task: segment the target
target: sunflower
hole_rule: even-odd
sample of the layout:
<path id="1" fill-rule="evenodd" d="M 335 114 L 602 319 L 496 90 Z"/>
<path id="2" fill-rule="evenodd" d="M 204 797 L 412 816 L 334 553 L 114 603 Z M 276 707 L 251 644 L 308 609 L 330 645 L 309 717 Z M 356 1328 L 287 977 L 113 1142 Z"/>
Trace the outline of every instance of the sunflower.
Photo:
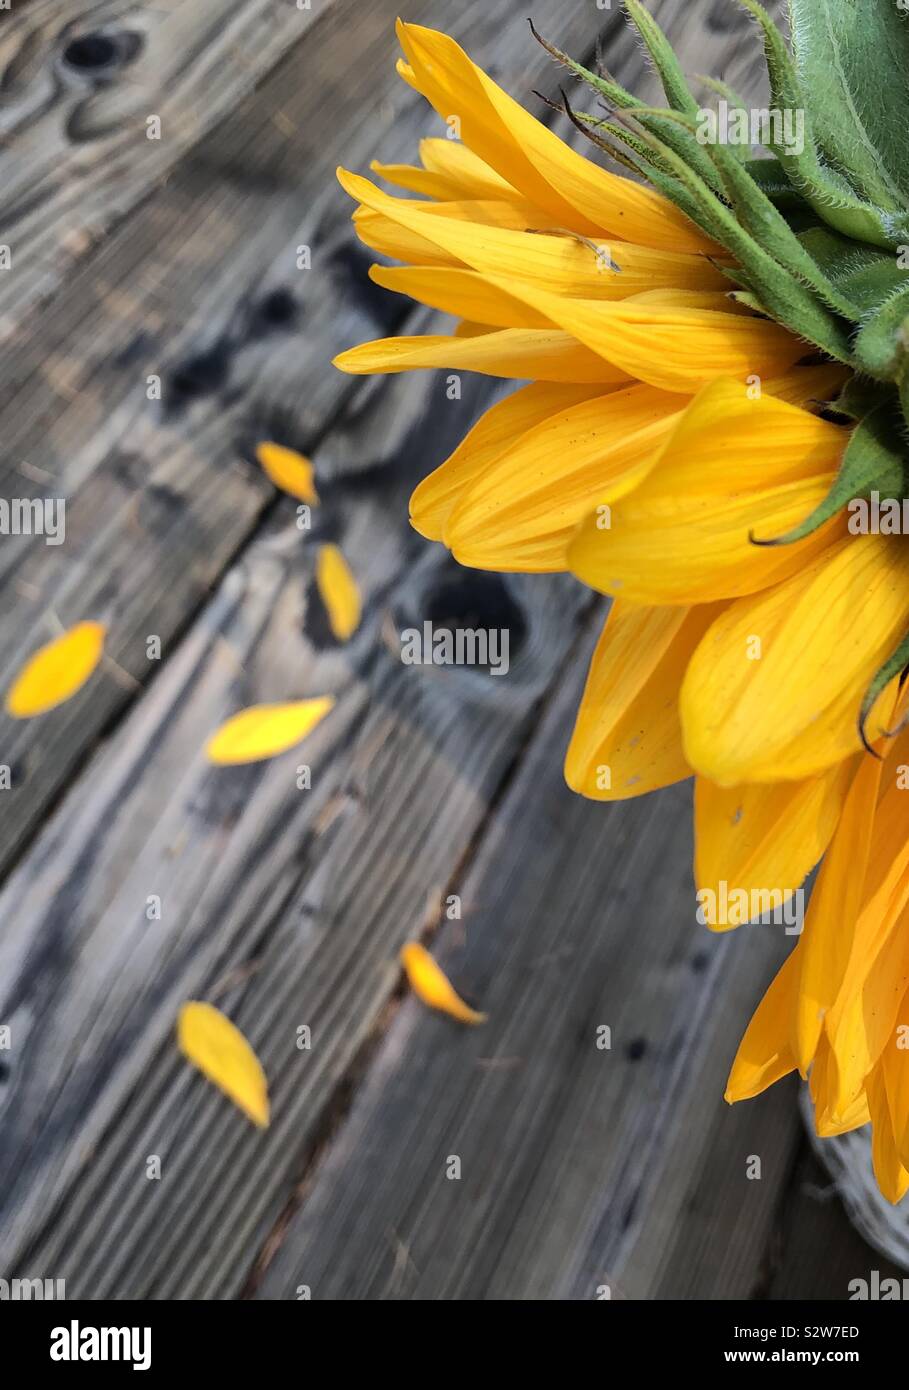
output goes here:
<path id="1" fill-rule="evenodd" d="M 744 0 L 762 35 L 774 101 L 763 158 L 716 136 L 718 112 L 698 108 L 665 37 L 637 0 L 626 2 L 664 84 L 668 107 L 650 107 L 541 39 L 548 51 L 601 98 L 594 114 L 563 106 L 578 128 L 648 185 L 586 159 L 501 90 L 449 36 L 399 21 L 400 74 L 446 121 L 448 136 L 421 141 L 419 167 L 373 164 L 373 172 L 408 196 L 389 195 L 365 177 L 339 170 L 360 240 L 402 267 L 372 266 L 376 283 L 460 319 L 453 333 L 391 338 L 354 347 L 335 360 L 348 373 L 382 373 L 428 368 L 473 371 L 523 383 L 490 408 L 412 497 L 411 524 L 466 566 L 505 572 L 568 572 L 613 602 L 590 667 L 564 770 L 570 787 L 594 800 L 626 799 L 695 776 L 695 877 L 703 921 L 719 931 L 794 900 L 806 876 L 823 860 L 802 933 L 755 1015 L 733 1066 L 726 1098 L 750 1097 L 791 1070 L 809 1077 L 821 1135 L 873 1122 L 875 1171 L 887 1197 L 899 1200 L 909 1176 L 909 825 L 904 808 L 909 746 L 901 733 L 901 675 L 909 660 L 909 544 L 892 527 L 864 525 L 855 503 L 903 500 L 909 297 L 901 238 L 909 242 L 909 166 L 897 139 L 905 84 L 872 80 L 869 63 L 909 63 L 909 19 L 886 0 L 829 0 L 846 27 L 820 30 L 807 0 L 792 0 L 795 60 L 761 6 Z M 737 96 L 718 83 L 723 114 L 749 115 Z"/>

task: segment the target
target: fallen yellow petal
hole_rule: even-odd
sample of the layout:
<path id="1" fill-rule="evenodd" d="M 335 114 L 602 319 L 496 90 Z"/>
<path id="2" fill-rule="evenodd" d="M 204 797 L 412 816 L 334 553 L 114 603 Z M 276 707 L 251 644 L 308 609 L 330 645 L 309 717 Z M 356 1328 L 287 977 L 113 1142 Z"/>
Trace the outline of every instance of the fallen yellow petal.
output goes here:
<path id="1" fill-rule="evenodd" d="M 40 714 L 66 701 L 80 689 L 92 674 L 102 656 L 106 627 L 99 623 L 87 621 L 79 624 L 41 648 L 28 660 L 6 695 L 5 706 L 7 713 L 15 718 L 26 718 Z"/>
<path id="2" fill-rule="evenodd" d="M 206 754 L 210 762 L 220 765 L 237 764 L 270 758 L 293 747 L 315 728 L 334 706 L 334 697 L 325 696 L 291 702 L 256 705 L 241 711 L 225 722 L 211 737 L 206 746 Z"/>
<path id="3" fill-rule="evenodd" d="M 439 966 L 423 946 L 415 942 L 408 942 L 401 950 L 400 959 L 411 987 L 419 999 L 429 1007 L 439 1010 L 462 1022 L 476 1025 L 486 1021 L 487 1015 L 473 1010 L 460 998 Z"/>
<path id="4" fill-rule="evenodd" d="M 178 1019 L 178 1042 L 182 1052 L 204 1075 L 233 1101 L 253 1123 L 260 1127 L 266 1127 L 270 1119 L 266 1077 L 257 1056 L 239 1029 L 219 1010 L 206 1002 L 190 1001 L 181 1007 Z"/>
<path id="5" fill-rule="evenodd" d="M 317 556 L 316 575 L 317 585 L 328 615 L 332 631 L 339 641 L 347 641 L 359 626 L 361 611 L 360 594 L 354 577 L 338 545 L 329 543 L 321 546 Z"/>
<path id="6" fill-rule="evenodd" d="M 310 460 L 296 451 L 272 442 L 262 442 L 256 446 L 256 456 L 266 474 L 275 486 L 297 499 L 310 504 L 317 504 L 319 500 L 314 481 L 314 469 Z"/>

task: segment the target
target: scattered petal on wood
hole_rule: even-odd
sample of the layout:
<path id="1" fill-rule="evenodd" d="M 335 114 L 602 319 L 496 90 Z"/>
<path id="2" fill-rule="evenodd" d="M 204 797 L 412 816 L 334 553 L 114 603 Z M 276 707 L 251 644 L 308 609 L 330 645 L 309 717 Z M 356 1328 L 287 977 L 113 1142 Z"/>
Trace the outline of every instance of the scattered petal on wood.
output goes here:
<path id="1" fill-rule="evenodd" d="M 298 452 L 271 442 L 263 442 L 256 446 L 256 456 L 264 471 L 275 486 L 292 496 L 310 504 L 317 504 L 319 500 L 314 481 L 314 469 L 310 460 Z"/>
<path id="2" fill-rule="evenodd" d="M 244 763 L 270 758 L 293 747 L 315 728 L 335 705 L 334 696 L 325 696 L 290 702 L 258 705 L 247 708 L 228 719 L 210 738 L 205 752 L 210 761 L 220 765 Z"/>
<path id="3" fill-rule="evenodd" d="M 316 572 L 317 585 L 328 615 L 332 631 L 339 641 L 347 641 L 357 629 L 361 615 L 361 602 L 358 587 L 351 571 L 339 547 L 334 544 L 328 543 L 321 546 L 318 553 Z"/>
<path id="4" fill-rule="evenodd" d="M 6 695 L 5 706 L 7 713 L 16 718 L 25 718 L 40 714 L 66 701 L 77 692 L 92 674 L 102 656 L 106 629 L 103 624 L 87 621 L 79 624 L 39 649 L 24 666 Z"/>
<path id="5" fill-rule="evenodd" d="M 423 946 L 415 942 L 409 942 L 401 949 L 400 958 L 411 987 L 419 999 L 430 1007 L 444 1012 L 463 1023 L 480 1024 L 486 1021 L 487 1015 L 471 1008 L 460 998 L 439 966 Z"/>
<path id="6" fill-rule="evenodd" d="M 239 1029 L 220 1011 L 206 1002 L 190 1001 L 182 1006 L 178 1018 L 178 1041 L 182 1052 L 204 1075 L 233 1101 L 253 1123 L 260 1127 L 268 1126 L 269 1108 L 266 1077 L 257 1056 Z"/>

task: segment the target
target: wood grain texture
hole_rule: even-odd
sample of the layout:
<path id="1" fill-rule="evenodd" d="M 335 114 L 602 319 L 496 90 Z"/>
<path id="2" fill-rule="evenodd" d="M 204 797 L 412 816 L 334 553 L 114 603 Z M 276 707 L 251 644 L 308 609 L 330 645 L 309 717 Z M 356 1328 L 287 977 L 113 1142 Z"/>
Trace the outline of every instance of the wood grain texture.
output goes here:
<path id="1" fill-rule="evenodd" d="M 403 298 L 379 291 L 364 276 L 370 258 L 352 240 L 350 204 L 333 177 L 340 159 L 364 169 L 379 149 L 389 159 L 413 157 L 418 138 L 442 124 L 394 74 L 396 0 L 338 0 L 261 87 L 184 158 L 178 169 L 64 286 L 42 316 L 23 325 L 0 351 L 0 377 L 15 386 L 0 407 L 0 496 L 58 496 L 66 499 L 67 542 L 48 547 L 40 536 L 6 536 L 0 549 L 0 580 L 14 600 L 0 612 L 0 650 L 9 673 L 58 630 L 86 617 L 109 623 L 108 663 L 82 694 L 38 722 L 15 723 L 0 712 L 0 761 L 11 766 L 16 812 L 0 823 L 0 868 L 9 864 L 92 745 L 155 671 L 145 655 L 148 635 L 159 635 L 167 650 L 251 533 L 274 493 L 250 455 L 251 442 L 269 434 L 309 452 L 351 391 L 380 391 L 380 380 L 359 387 L 329 366 L 342 347 L 394 330 L 407 308 Z M 510 7 L 469 0 L 453 17 L 443 0 L 415 0 L 412 17 L 452 27 L 518 91 L 546 81 L 556 91 L 551 60 L 527 36 L 525 18 Z M 592 41 L 596 21 L 585 4 L 564 17 L 568 39 L 579 48 Z M 296 248 L 312 247 L 312 270 L 296 271 Z M 553 26 L 562 5 L 545 0 L 538 12 Z M 146 399 L 149 374 L 161 378 L 161 402 Z M 290 312 L 274 321 L 276 302 Z"/>
<path id="2" fill-rule="evenodd" d="M 0 896 L 0 1019 L 14 1030 L 0 1075 L 0 1270 L 53 1271 L 72 1297 L 295 1297 L 302 1283 L 318 1298 L 595 1298 L 606 1283 L 616 1298 L 809 1297 L 820 1284 L 810 1245 L 829 1251 L 848 1228 L 831 1205 L 821 1236 L 799 1200 L 800 1116 L 786 1087 L 730 1112 L 721 1099 L 726 1069 L 746 1020 L 785 945 L 770 927 L 715 938 L 694 922 L 688 788 L 610 808 L 579 801 L 561 783 L 561 761 L 598 617 L 571 580 L 490 578 L 458 570 L 406 528 L 409 486 L 452 447 L 495 388 L 466 378 L 463 402 L 450 402 L 437 375 L 350 382 L 326 367 L 338 348 L 399 326 L 406 306 L 367 283 L 332 166 L 412 157 L 417 137 L 441 128 L 392 74 L 394 4 L 314 1 L 310 27 L 255 0 L 216 33 L 221 0 L 180 8 L 200 40 L 173 57 L 168 110 L 192 112 L 192 81 L 241 24 L 276 19 L 247 80 L 231 58 L 203 118 L 183 126 L 163 183 L 149 150 L 128 174 L 129 85 L 77 89 L 46 74 L 67 33 L 139 24 L 147 8 L 108 1 L 92 11 L 32 0 L 0 36 L 17 203 L 19 222 L 52 245 L 72 216 L 72 183 L 83 168 L 89 236 L 48 269 L 36 256 L 11 303 L 0 367 L 16 393 L 0 405 L 2 493 L 66 495 L 68 540 L 59 550 L 5 537 L 0 578 L 16 601 L 0 614 L 0 643 L 11 670 L 55 625 L 94 615 L 112 621 L 111 663 L 81 698 L 29 726 L 0 722 L 0 747 L 17 785 L 0 832 L 3 864 L 35 836 Z M 269 1073 L 274 1123 L 261 1135 L 179 1058 L 173 1037 L 177 1006 L 188 997 L 212 999 L 244 1028 Z M 562 76 L 525 36 L 525 10 L 507 0 L 414 0 L 406 17 L 445 27 L 539 114 L 532 86 L 554 93 Z M 251 768 L 211 769 L 201 755 L 206 735 L 248 702 L 331 692 L 335 712 L 299 751 Z M 689 71 L 715 72 L 746 92 L 760 91 L 756 38 L 732 3 L 653 4 Z M 516 658 L 510 676 L 404 668 L 394 633 L 425 618 L 510 625 Z M 657 89 L 621 17 L 582 0 L 534 0 L 537 26 L 580 53 L 605 22 L 609 68 L 646 97 Z M 492 1014 L 483 1030 L 462 1031 L 401 995 L 397 947 L 422 932 L 463 991 Z M 266 433 L 315 454 L 322 500 L 315 532 L 302 537 L 253 464 L 249 448 Z M 344 649 L 331 642 L 311 578 L 318 541 L 339 541 L 366 596 L 363 627 Z M 441 921 L 445 893 L 462 896 L 464 921 Z M 164 637 L 164 661 L 146 662 L 147 634 Z M 295 271 L 296 246 L 313 246 L 313 271 Z M 163 401 L 146 401 L 148 374 L 162 376 Z M 75 164 L 62 117 L 83 133 Z M 295 785 L 301 763 L 312 765 L 312 791 Z M 461 1181 L 444 1176 L 450 1154 L 462 1157 Z M 611 1051 L 595 1046 L 602 1023 L 613 1029 Z M 26 319 L 22 306 L 47 293 L 52 300 Z M 161 897 L 161 921 L 147 918 L 149 896 Z M 149 1156 L 161 1157 L 161 1180 L 146 1177 Z M 761 1158 L 761 1180 L 745 1176 L 749 1157 Z"/>
<path id="3" fill-rule="evenodd" d="M 337 0 L 308 0 L 304 9 L 291 0 L 182 0 L 94 0 L 87 4 L 64 0 L 32 0 L 27 6 L 16 2 L 0 19 L 0 184 L 3 188 L 0 239 L 10 247 L 13 272 L 0 276 L 0 335 L 7 336 L 36 302 L 51 297 L 85 255 L 159 182 L 200 139 L 234 110 L 246 94 Z M 149 138 L 149 118 L 160 121 L 159 138 Z"/>
<path id="4" fill-rule="evenodd" d="M 487 831 L 461 890 L 468 909 L 464 923 L 443 923 L 435 947 L 443 966 L 478 999 L 491 1017 L 484 1027 L 466 1031 L 409 999 L 402 1005 L 362 1086 L 259 1287 L 261 1298 L 292 1298 L 302 1283 L 319 1299 L 596 1299 L 605 1284 L 615 1297 L 745 1297 L 756 1285 L 770 1219 L 788 1176 L 798 1114 L 784 1090 L 753 1109 L 729 1114 L 721 1090 L 745 1011 L 755 1003 L 755 981 L 782 952 L 781 930 L 758 928 L 732 936 L 712 936 L 696 924 L 691 863 L 689 787 L 611 807 L 584 802 L 563 786 L 559 753 L 578 698 L 582 661 L 576 659 Z M 758 1151 L 765 1161 L 762 1181 L 746 1179 L 746 1156 Z M 597 1046 L 598 1027 L 611 1028 L 611 1049 Z M 450 1157 L 461 1159 L 461 1179 L 446 1176 Z"/>
<path id="5" fill-rule="evenodd" d="M 60 1267 L 70 1296 L 226 1296 L 237 1293 L 323 1130 L 334 1096 L 372 1033 L 398 980 L 396 952 L 403 940 L 436 920 L 444 891 L 476 834 L 538 702 L 568 650 L 585 591 L 568 578 L 542 583 L 466 574 L 407 528 L 406 497 L 430 450 L 452 448 L 490 384 L 473 382 L 461 402 L 448 402 L 434 376 L 397 377 L 330 437 L 338 479 L 323 486 L 317 533 L 304 538 L 284 519 L 251 547 L 110 743 L 91 763 L 0 897 L 0 1015 L 14 1030 L 0 1117 L 0 1170 L 9 1176 L 0 1199 L 0 1267 Z M 213 998 L 246 1030 L 270 1077 L 274 1123 L 261 1135 L 185 1065 L 174 1047 L 174 1022 L 180 1001 Z M 335 692 L 338 706 L 302 750 L 247 768 L 211 768 L 201 754 L 206 738 L 228 714 L 252 702 Z M 473 669 L 405 667 L 397 632 L 424 619 L 510 627 L 513 663 L 506 679 Z M 311 578 L 316 545 L 329 537 L 342 545 L 364 595 L 364 623 L 343 649 L 330 642 Z M 344 473 L 345 461 L 370 459 L 377 438 L 388 452 L 371 472 Z M 311 762 L 313 790 L 297 790 L 297 769 Z M 145 1178 L 147 1156 L 162 1158 L 162 1181 Z M 296 1050 L 296 1029 L 312 1028 L 312 1051 Z M 161 897 L 161 921 L 146 918 L 148 895 Z"/>

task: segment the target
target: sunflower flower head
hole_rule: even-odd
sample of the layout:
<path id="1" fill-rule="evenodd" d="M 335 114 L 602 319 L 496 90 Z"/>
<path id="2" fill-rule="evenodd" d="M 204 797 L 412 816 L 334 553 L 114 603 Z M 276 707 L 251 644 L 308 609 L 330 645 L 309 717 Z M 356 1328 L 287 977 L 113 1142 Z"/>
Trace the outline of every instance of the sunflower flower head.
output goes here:
<path id="1" fill-rule="evenodd" d="M 374 265 L 376 283 L 458 318 L 453 332 L 369 342 L 341 354 L 336 365 L 353 374 L 440 368 L 473 371 L 522 384 L 485 412 L 453 453 L 415 489 L 411 523 L 465 565 L 506 572 L 567 572 L 614 601 L 591 664 L 564 771 L 573 790 L 600 801 L 635 796 L 695 776 L 696 881 L 706 923 L 718 931 L 747 920 L 769 884 L 785 903 L 826 854 L 804 930 L 748 1030 L 730 1079 L 728 1099 L 743 1099 L 792 1069 L 809 1075 L 821 1134 L 874 1121 L 875 1163 L 883 1190 L 895 1200 L 909 1187 L 909 1078 L 895 1054 L 909 1017 L 909 827 L 900 794 L 908 757 L 899 680 L 909 661 L 909 547 L 896 526 L 856 526 L 857 504 L 906 511 L 905 432 L 909 406 L 909 170 L 904 144 L 909 17 L 887 0 L 827 0 L 842 23 L 820 26 L 812 0 L 792 0 L 792 51 L 756 0 L 743 0 L 763 43 L 772 94 L 762 156 L 719 134 L 719 119 L 749 124 L 746 105 L 719 83 L 720 109 L 700 109 L 664 35 L 638 0 L 625 3 L 662 80 L 667 106 L 651 107 L 541 39 L 550 54 L 595 94 L 593 114 L 566 96 L 563 108 L 580 131 L 641 183 L 583 156 L 501 90 L 449 36 L 399 21 L 401 78 L 431 103 L 448 133 L 421 141 L 419 166 L 373 164 L 373 172 L 408 196 L 387 193 L 365 177 L 339 170 L 362 242 L 399 266 Z M 747 904 L 731 921 L 727 885 Z"/>

